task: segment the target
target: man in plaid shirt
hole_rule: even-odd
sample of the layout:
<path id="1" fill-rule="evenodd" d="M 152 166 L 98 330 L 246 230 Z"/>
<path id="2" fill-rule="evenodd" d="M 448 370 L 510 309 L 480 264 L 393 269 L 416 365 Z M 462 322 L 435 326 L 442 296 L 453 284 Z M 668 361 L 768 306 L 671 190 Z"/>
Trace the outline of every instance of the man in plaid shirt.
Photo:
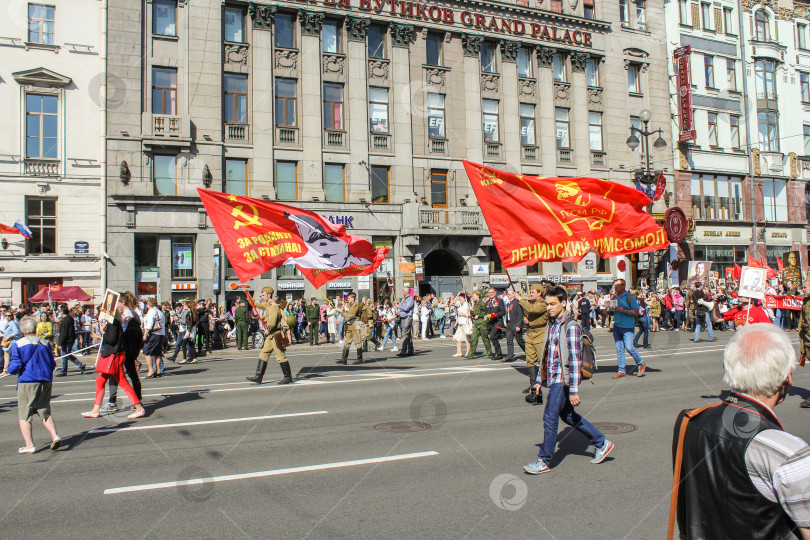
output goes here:
<path id="1" fill-rule="evenodd" d="M 545 297 L 549 318 L 545 340 L 542 351 L 547 360 L 547 377 L 548 395 L 543 416 L 544 428 L 544 441 L 540 448 L 538 456 L 532 463 L 524 467 L 525 472 L 532 474 L 540 474 L 548 471 L 556 447 L 559 419 L 585 434 L 595 448 L 595 456 L 589 461 L 594 464 L 601 463 L 614 448 L 614 444 L 589 422 L 573 409 L 581 403 L 578 391 L 581 375 L 582 340 L 580 327 L 570 316 L 566 310 L 568 299 L 567 291 L 561 287 L 555 286 L 546 290 Z M 539 376 L 534 389 L 539 392 L 541 387 Z"/>

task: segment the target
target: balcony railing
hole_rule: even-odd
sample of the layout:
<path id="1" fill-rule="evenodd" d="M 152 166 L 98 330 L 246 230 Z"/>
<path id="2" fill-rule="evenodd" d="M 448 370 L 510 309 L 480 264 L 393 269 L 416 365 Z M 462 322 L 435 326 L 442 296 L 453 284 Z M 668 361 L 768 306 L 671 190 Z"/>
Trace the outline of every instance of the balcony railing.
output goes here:
<path id="1" fill-rule="evenodd" d="M 298 145 L 298 136 L 299 130 L 295 127 L 276 127 L 276 143 L 281 144 Z"/>
<path id="2" fill-rule="evenodd" d="M 558 162 L 566 164 L 573 162 L 573 149 L 558 149 Z"/>
<path id="3" fill-rule="evenodd" d="M 445 155 L 447 154 L 447 139 L 430 139 L 430 152 Z"/>
<path id="4" fill-rule="evenodd" d="M 345 146 L 345 132 L 341 131 L 325 131 L 325 145 L 335 147 L 341 147 Z"/>
<path id="5" fill-rule="evenodd" d="M 522 159 L 525 161 L 538 161 L 538 146 L 522 146 Z"/>
<path id="6" fill-rule="evenodd" d="M 592 166 L 599 167 L 604 167 L 606 164 L 606 153 L 601 151 L 591 151 L 592 162 Z"/>
<path id="7" fill-rule="evenodd" d="M 489 159 L 502 159 L 502 144 L 499 142 L 486 142 L 486 157 Z"/>
<path id="8" fill-rule="evenodd" d="M 49 159 L 27 158 L 25 160 L 25 174 L 33 176 L 59 176 L 59 160 Z"/>
<path id="9" fill-rule="evenodd" d="M 375 150 L 391 150 L 391 136 L 387 134 L 372 134 L 372 148 Z"/>
<path id="10" fill-rule="evenodd" d="M 249 138 L 249 124 L 226 124 L 226 136 L 227 140 L 234 141 L 247 141 Z"/>
<path id="11" fill-rule="evenodd" d="M 480 212 L 472 210 L 454 209 L 419 209 L 419 222 L 421 228 L 445 228 L 449 227 L 458 229 L 473 230 L 478 230 L 482 228 L 482 218 Z"/>
<path id="12" fill-rule="evenodd" d="M 181 117 L 172 115 L 153 114 L 153 126 L 152 135 L 156 137 L 181 137 Z"/>

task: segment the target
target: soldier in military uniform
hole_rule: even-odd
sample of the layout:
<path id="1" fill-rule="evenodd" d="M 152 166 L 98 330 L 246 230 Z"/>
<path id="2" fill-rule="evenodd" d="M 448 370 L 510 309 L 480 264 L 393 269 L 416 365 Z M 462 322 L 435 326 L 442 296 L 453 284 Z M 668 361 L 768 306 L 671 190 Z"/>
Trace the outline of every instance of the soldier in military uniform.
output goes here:
<path id="1" fill-rule="evenodd" d="M 805 281 L 803 285 L 803 293 L 806 295 L 803 301 L 802 308 L 799 317 L 798 331 L 801 357 L 800 357 L 799 366 L 804 366 L 807 354 L 810 353 L 810 281 Z M 803 408 L 810 408 L 810 394 L 799 404 Z"/>
<path id="2" fill-rule="evenodd" d="M 488 298 L 485 302 L 486 306 L 487 334 L 494 349 L 495 354 L 492 360 L 499 360 L 503 359 L 502 351 L 500 345 L 499 336 L 504 327 L 503 319 L 505 315 L 505 307 L 503 301 L 497 297 L 496 289 L 490 288 L 487 294 Z"/>
<path id="3" fill-rule="evenodd" d="M 319 345 L 319 338 L 318 331 L 320 315 L 320 308 L 315 297 L 311 297 L 311 304 L 306 307 L 306 318 L 309 328 L 309 342 L 310 346 L 314 346 Z"/>
<path id="4" fill-rule="evenodd" d="M 273 299 L 274 289 L 268 286 L 262 289 L 260 296 L 261 302 L 255 303 L 255 307 L 264 311 L 263 317 L 267 331 L 263 347 L 260 353 L 255 377 L 248 377 L 247 380 L 261 385 L 270 355 L 274 353 L 283 373 L 284 377 L 278 384 L 289 384 L 293 382 L 290 365 L 286 357 L 285 351 L 277 346 L 274 335 L 277 331 L 286 334 L 289 330 L 283 311 Z"/>
<path id="5" fill-rule="evenodd" d="M 362 348 L 365 353 L 369 350 L 368 341 L 371 340 L 374 345 L 374 351 L 378 348 L 380 344 L 378 340 L 372 337 L 372 329 L 375 321 L 374 310 L 371 299 L 364 297 L 361 302 L 361 310 L 360 319 L 363 324 L 362 333 Z"/>
<path id="6" fill-rule="evenodd" d="M 544 294 L 546 287 L 543 283 L 530 286 L 530 301 L 525 301 L 517 291 L 514 296 L 526 314 L 527 325 L 524 337 L 525 343 L 525 350 L 530 382 L 529 388 L 522 391 L 527 394 L 535 383 L 538 374 L 542 367 L 541 379 L 544 383 L 546 379 L 546 367 L 543 363 L 543 346 L 545 331 L 548 321 L 548 315 L 544 298 Z M 539 360 L 541 365 L 537 366 Z"/>
<path id="7" fill-rule="evenodd" d="M 249 311 L 245 304 L 245 300 L 240 300 L 237 308 L 234 314 L 234 320 L 236 328 L 236 332 L 237 350 L 248 349 Z"/>
<path id="8" fill-rule="evenodd" d="M 472 293 L 471 304 L 472 302 L 471 315 L 473 322 L 473 329 L 469 352 L 466 358 L 473 358 L 475 354 L 479 337 L 483 340 L 487 358 L 492 358 L 491 345 L 488 334 L 486 315 L 487 311 L 486 304 L 482 299 L 482 294 L 480 290 L 474 290 Z"/>
<path id="9" fill-rule="evenodd" d="M 348 362 L 348 356 L 350 351 L 350 347 L 353 343 L 357 350 L 357 358 L 353 365 L 363 364 L 362 337 L 362 333 L 364 325 L 361 320 L 362 304 L 356 302 L 356 294 L 352 291 L 347 297 L 346 302 L 348 306 L 348 310 L 339 310 L 346 320 L 346 331 L 344 339 L 344 346 L 341 359 L 336 362 L 345 366 Z"/>

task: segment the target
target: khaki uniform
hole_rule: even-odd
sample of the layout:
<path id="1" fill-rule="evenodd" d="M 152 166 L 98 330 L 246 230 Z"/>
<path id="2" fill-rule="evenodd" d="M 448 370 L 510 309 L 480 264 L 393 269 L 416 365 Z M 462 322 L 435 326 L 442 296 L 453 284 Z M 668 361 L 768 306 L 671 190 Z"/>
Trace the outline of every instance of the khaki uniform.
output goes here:
<path id="1" fill-rule="evenodd" d="M 344 339 L 344 349 L 349 349 L 352 343 L 360 350 L 362 347 L 362 328 L 365 326 L 360 319 L 362 304 L 355 303 L 350 306 L 348 310 L 339 310 L 346 320 L 346 331 Z"/>
<path id="2" fill-rule="evenodd" d="M 319 329 L 320 307 L 318 304 L 309 304 L 306 308 L 306 318 L 309 328 L 309 340 L 310 346 L 317 345 L 319 344 Z"/>
<path id="3" fill-rule="evenodd" d="M 526 357 L 528 367 L 537 366 L 538 361 L 543 357 L 542 347 L 544 342 L 546 327 L 548 323 L 548 314 L 545 301 L 542 298 L 534 301 L 518 300 L 526 315 L 528 322 L 524 336 Z M 542 366 L 541 376 L 544 382 L 546 378 L 546 367 Z"/>
<path id="4" fill-rule="evenodd" d="M 371 331 L 374 321 L 373 308 L 367 304 L 364 304 L 361 310 L 360 317 L 361 322 L 363 323 L 362 328 L 362 340 L 366 340 L 370 339 L 371 335 Z"/>
<path id="5" fill-rule="evenodd" d="M 473 323 L 473 331 L 470 340 L 470 357 L 475 354 L 477 347 L 479 336 L 483 341 L 487 357 L 492 357 L 491 346 L 488 329 L 486 315 L 487 312 L 485 300 L 479 299 L 473 306 L 471 312 L 471 316 Z"/>
<path id="6" fill-rule="evenodd" d="M 800 353 L 806 355 L 810 352 L 810 297 L 804 298 L 802 308 L 799 317 L 798 330 L 800 350 Z"/>
<path id="7" fill-rule="evenodd" d="M 687 315 L 687 321 L 690 325 L 694 323 L 695 317 L 696 301 L 694 297 L 694 292 L 696 291 L 690 289 L 687 293 L 684 300 L 684 305 Z"/>
<path id="8" fill-rule="evenodd" d="M 279 363 L 287 362 L 286 353 L 277 347 L 273 336 L 278 330 L 285 334 L 289 329 L 285 317 L 282 310 L 278 304 L 272 302 L 268 304 L 260 303 L 255 303 L 256 308 L 264 310 L 264 321 L 268 332 L 259 356 L 261 361 L 267 362 L 273 352 Z"/>

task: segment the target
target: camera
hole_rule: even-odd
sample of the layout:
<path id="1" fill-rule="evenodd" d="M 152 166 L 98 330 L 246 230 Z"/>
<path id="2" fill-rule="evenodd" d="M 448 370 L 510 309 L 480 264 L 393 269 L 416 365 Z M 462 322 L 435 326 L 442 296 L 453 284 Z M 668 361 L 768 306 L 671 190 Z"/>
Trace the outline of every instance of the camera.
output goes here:
<path id="1" fill-rule="evenodd" d="M 542 390 L 536 392 L 533 386 L 529 393 L 525 397 L 526 402 L 532 405 L 542 405 L 543 401 Z"/>

